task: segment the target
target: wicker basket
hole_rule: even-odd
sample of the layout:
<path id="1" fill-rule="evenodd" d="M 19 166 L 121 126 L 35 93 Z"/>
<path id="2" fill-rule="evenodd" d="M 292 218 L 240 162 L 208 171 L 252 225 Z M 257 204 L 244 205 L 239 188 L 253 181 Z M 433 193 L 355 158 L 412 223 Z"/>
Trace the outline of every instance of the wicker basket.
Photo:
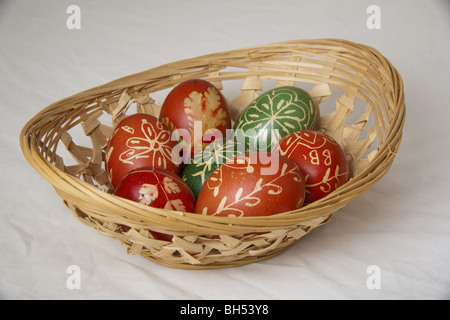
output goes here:
<path id="1" fill-rule="evenodd" d="M 400 144 L 405 115 L 405 106 L 402 80 L 396 69 L 376 49 L 336 38 L 315 40 L 300 40 L 257 46 L 182 60 L 118 79 L 53 103 L 30 120 L 22 130 L 20 140 L 24 155 L 31 165 L 51 184 L 67 206 L 79 221 L 98 230 L 102 234 L 115 238 L 127 246 L 128 253 L 141 255 L 157 263 L 175 268 L 192 269 L 233 267 L 263 260 L 280 254 L 313 229 L 328 221 L 333 213 L 363 193 L 386 173 L 392 164 Z M 115 124 L 128 114 L 143 112 L 158 115 L 160 108 L 154 97 L 161 97 L 178 83 L 193 78 L 202 78 L 215 84 L 229 99 L 233 118 L 262 91 L 277 86 L 294 85 L 308 90 L 321 109 L 321 129 L 340 142 L 349 159 L 352 175 L 350 181 L 322 199 L 297 210 L 263 217 L 236 218 L 198 215 L 153 208 L 112 195 L 104 168 L 105 146 Z M 148 229 L 174 235 L 172 243 L 156 240 L 149 234 Z M 128 232 L 122 232 L 121 224 L 132 227 Z"/>

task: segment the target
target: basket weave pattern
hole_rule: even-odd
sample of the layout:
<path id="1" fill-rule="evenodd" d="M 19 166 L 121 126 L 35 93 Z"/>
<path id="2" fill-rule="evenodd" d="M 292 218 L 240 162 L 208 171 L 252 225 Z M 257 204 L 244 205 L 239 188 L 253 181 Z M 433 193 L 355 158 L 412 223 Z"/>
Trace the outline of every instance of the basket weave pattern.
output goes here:
<path id="1" fill-rule="evenodd" d="M 404 92 L 401 76 L 385 57 L 371 47 L 337 39 L 299 40 L 252 47 L 183 60 L 131 75 L 82 92 L 54 103 L 40 112 L 27 123 L 21 133 L 21 146 L 26 159 L 53 187 L 77 219 L 83 223 L 96 229 L 102 234 L 115 238 L 127 246 L 128 253 L 141 255 L 155 262 L 175 268 L 192 269 L 232 267 L 266 259 L 281 253 L 310 231 L 328 221 L 333 213 L 364 192 L 388 171 L 399 148 L 405 114 Z M 232 117 L 235 119 L 241 110 L 264 90 L 277 86 L 294 85 L 308 90 L 321 111 L 320 128 L 339 142 L 347 155 L 352 173 L 351 180 L 323 199 L 294 211 L 267 216 L 238 218 L 209 216 L 171 211 L 150 207 L 114 196 L 104 169 L 105 147 L 115 125 L 130 113 L 143 112 L 158 116 L 160 108 L 154 97 L 182 82 L 194 78 L 206 79 L 224 92 L 232 92 L 233 96 L 223 93 L 230 101 Z M 174 235 L 172 242 L 159 241 L 152 238 L 148 229 Z M 132 227 L 128 232 L 122 232 L 121 224 Z"/>

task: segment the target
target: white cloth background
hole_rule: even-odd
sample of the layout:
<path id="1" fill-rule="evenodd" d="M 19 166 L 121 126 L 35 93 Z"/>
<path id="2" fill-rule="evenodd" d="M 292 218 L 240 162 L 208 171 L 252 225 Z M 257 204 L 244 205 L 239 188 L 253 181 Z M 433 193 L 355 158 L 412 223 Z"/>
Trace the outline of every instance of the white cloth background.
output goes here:
<path id="1" fill-rule="evenodd" d="M 220 0 L 160 1 L 17 0 L 0 2 L 0 214 L 0 298 L 7 299 L 418 299 L 450 299 L 449 138 L 449 100 L 450 4 L 446 1 L 360 1 Z M 329 223 L 315 230 L 283 254 L 263 262 L 237 268 L 201 271 L 174 270 L 150 262 L 139 256 L 128 256 L 119 241 L 104 236 L 78 222 L 49 185 L 25 160 L 19 148 L 19 132 L 28 120 L 46 106 L 60 99 L 120 77 L 173 61 L 215 52 L 292 39 L 342 38 L 370 45 L 381 51 L 401 73 L 405 84 L 407 115 L 403 140 L 398 156 L 387 175 L 363 195 L 340 210 Z M 69 30 L 66 25 L 68 5 L 77 4 L 81 10 L 81 30 Z M 365 23 L 370 16 L 365 9 L 375 3 L 381 10 L 381 29 L 370 30 Z M 66 282 L 70 275 L 66 271 L 70 265 L 79 266 L 81 289 L 69 289 Z M 380 289 L 368 289 L 368 266 L 380 268 Z"/>

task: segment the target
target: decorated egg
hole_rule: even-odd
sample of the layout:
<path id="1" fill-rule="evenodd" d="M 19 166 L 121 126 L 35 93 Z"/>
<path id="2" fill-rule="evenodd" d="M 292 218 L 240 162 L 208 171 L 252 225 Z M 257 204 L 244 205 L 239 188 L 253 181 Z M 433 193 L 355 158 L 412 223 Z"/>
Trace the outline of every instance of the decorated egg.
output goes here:
<path id="1" fill-rule="evenodd" d="M 310 203 L 327 195 L 348 181 L 349 177 L 349 166 L 345 154 L 339 144 L 331 137 L 319 131 L 307 130 L 292 133 L 281 139 L 278 146 L 280 154 L 294 161 L 305 174 L 306 182 L 306 195 L 305 204 Z"/>
<path id="2" fill-rule="evenodd" d="M 241 155 L 219 166 L 206 181 L 198 196 L 195 211 L 199 214 L 208 215 L 238 217 L 249 216 L 265 216 L 297 209 L 301 207 L 304 201 L 305 193 L 305 180 L 303 174 L 294 162 L 275 153 L 259 153 L 255 152 Z"/>
<path id="3" fill-rule="evenodd" d="M 293 132 L 300 130 L 313 130 L 317 128 L 319 117 L 319 113 L 312 99 L 308 93 L 300 88 L 292 86 L 285 86 L 272 89 L 262 94 L 248 105 L 242 112 L 236 120 L 234 127 L 234 133 L 237 140 L 247 144 L 250 151 L 271 151 L 272 147 L 278 143 L 279 139 Z"/>
<path id="4" fill-rule="evenodd" d="M 180 177 L 175 174 L 171 171 L 162 168 L 154 167 L 145 167 L 133 171 L 127 174 L 121 181 L 117 187 L 114 195 L 149 206 L 164 209 L 185 212 L 194 212 L 195 206 L 195 198 L 189 187 L 182 181 Z M 150 231 L 156 239 L 169 241 L 173 236 L 153 231 Z M 130 228 L 123 225 L 122 229 L 126 231 Z"/>
<path id="5" fill-rule="evenodd" d="M 172 160 L 177 158 L 173 157 L 172 152 L 177 143 L 171 139 L 171 132 L 166 125 L 159 121 L 156 117 L 146 114 L 139 113 L 128 116 L 118 123 L 108 144 L 106 150 L 106 169 L 113 187 L 115 188 L 125 175 L 131 171 L 142 167 L 151 166 L 164 168 L 173 171 L 177 173 L 181 173 L 182 168 Z"/>
<path id="6" fill-rule="evenodd" d="M 195 205 L 195 198 L 189 187 L 182 181 L 180 177 L 175 174 L 171 171 L 162 168 L 154 167 L 145 167 L 133 171 L 127 174 L 120 182 L 115 192 L 115 195 L 134 201 L 153 207 L 184 212 L 193 212 Z"/>
<path id="7" fill-rule="evenodd" d="M 238 155 L 245 154 L 245 146 L 241 145 L 230 139 L 231 140 L 216 141 L 210 144 L 201 151 L 195 154 L 191 162 L 184 167 L 181 177 L 191 189 L 197 198 L 201 189 L 208 178 L 219 166 L 227 161 L 232 159 Z"/>
<path id="8" fill-rule="evenodd" d="M 190 149 L 192 155 L 218 137 L 222 140 L 226 135 L 226 129 L 231 129 L 231 120 L 228 107 L 226 100 L 220 91 L 213 85 L 205 80 L 197 79 L 192 79 L 184 82 L 178 85 L 170 91 L 162 105 L 159 119 L 164 123 L 172 130 L 180 134 L 180 138 L 188 144 L 187 149 Z"/>

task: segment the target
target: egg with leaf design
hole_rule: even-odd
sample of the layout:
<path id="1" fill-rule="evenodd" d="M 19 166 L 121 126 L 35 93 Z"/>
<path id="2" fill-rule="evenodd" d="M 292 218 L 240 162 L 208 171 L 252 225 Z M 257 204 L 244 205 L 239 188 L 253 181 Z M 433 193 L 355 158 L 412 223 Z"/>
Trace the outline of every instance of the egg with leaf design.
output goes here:
<path id="1" fill-rule="evenodd" d="M 171 171 L 162 168 L 154 167 L 145 167 L 130 172 L 123 178 L 117 187 L 114 195 L 152 207 L 175 211 L 188 212 L 194 212 L 195 206 L 195 198 L 189 187 L 182 181 L 180 177 L 175 174 Z M 151 231 L 154 237 L 164 240 L 171 239 L 171 236 Z M 122 228 L 125 232 L 130 227 L 124 226 Z"/>
<path id="2" fill-rule="evenodd" d="M 223 164 L 214 171 L 206 181 L 198 196 L 195 211 L 196 213 L 206 215 L 238 217 L 249 216 L 265 216 L 297 209 L 301 207 L 304 201 L 305 193 L 305 180 L 302 172 L 293 161 L 274 153 L 254 152 L 241 155 Z"/>
<path id="3" fill-rule="evenodd" d="M 301 130 L 313 130 L 317 128 L 319 120 L 319 111 L 308 92 L 300 88 L 292 86 L 285 86 L 272 89 L 262 94 L 251 102 L 241 113 L 236 120 L 234 127 L 234 132 L 236 140 L 246 144 L 250 151 L 270 151 L 278 142 L 283 137 L 293 132 Z"/>
<path id="4" fill-rule="evenodd" d="M 156 167 L 146 167 L 131 171 L 126 175 L 119 184 L 115 192 L 115 195 L 153 207 L 185 212 L 193 212 L 195 205 L 195 199 L 192 192 L 188 186 L 183 182 L 179 176 L 168 170 Z"/>
<path id="5" fill-rule="evenodd" d="M 190 150 L 192 156 L 219 136 L 221 141 L 226 135 L 226 130 L 231 128 L 231 119 L 227 101 L 220 91 L 211 83 L 205 80 L 199 79 L 191 79 L 183 82 L 174 87 L 169 93 L 162 104 L 159 119 L 164 123 L 172 130 L 179 133 L 181 139 L 189 143 L 188 150 Z"/>

